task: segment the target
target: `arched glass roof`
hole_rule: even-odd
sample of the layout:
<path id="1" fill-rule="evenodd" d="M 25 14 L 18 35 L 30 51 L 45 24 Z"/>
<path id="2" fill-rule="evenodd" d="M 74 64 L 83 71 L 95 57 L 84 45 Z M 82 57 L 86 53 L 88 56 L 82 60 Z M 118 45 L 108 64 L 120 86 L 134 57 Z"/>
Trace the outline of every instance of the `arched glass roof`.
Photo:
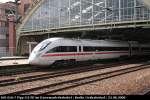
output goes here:
<path id="1" fill-rule="evenodd" d="M 131 21 L 136 20 L 149 20 L 150 18 L 150 10 L 139 0 L 45 0 L 43 4 L 36 10 L 25 24 L 22 29 L 23 30 L 27 30 L 29 31 L 45 29 L 57 28 L 73 26 L 101 24 L 103 24 L 113 22 Z"/>

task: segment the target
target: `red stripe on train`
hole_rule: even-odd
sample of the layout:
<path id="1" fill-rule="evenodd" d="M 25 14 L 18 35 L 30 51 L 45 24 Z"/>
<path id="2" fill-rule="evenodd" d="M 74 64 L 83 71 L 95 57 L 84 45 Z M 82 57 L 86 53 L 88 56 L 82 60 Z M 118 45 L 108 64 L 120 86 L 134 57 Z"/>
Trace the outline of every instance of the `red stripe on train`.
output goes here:
<path id="1" fill-rule="evenodd" d="M 120 53 L 118 54 L 123 53 L 130 53 L 126 51 L 123 52 L 105 52 L 91 53 L 75 53 L 61 54 L 46 54 L 41 57 L 43 57 L 56 56 L 77 56 L 86 55 L 99 54 L 113 54 Z"/>

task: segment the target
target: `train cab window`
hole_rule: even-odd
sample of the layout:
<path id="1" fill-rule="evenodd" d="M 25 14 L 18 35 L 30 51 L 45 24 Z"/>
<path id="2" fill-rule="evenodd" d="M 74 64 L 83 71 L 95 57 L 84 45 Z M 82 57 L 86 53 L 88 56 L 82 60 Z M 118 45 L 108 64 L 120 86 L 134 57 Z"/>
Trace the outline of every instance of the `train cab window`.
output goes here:
<path id="1" fill-rule="evenodd" d="M 77 52 L 77 46 L 58 46 L 60 47 L 56 47 L 48 51 L 47 53 L 51 53 L 60 52 Z"/>
<path id="2" fill-rule="evenodd" d="M 51 44 L 51 42 L 44 42 L 46 43 L 42 43 L 42 45 L 40 49 L 38 50 L 40 51 L 44 50 L 47 46 Z"/>

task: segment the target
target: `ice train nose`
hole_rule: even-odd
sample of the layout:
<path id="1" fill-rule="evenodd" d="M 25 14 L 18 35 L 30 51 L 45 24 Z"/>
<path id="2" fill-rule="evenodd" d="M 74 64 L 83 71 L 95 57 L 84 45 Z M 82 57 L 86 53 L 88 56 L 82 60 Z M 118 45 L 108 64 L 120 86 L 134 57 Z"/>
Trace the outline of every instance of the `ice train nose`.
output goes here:
<path id="1" fill-rule="evenodd" d="M 33 61 L 34 60 L 29 58 L 28 60 L 28 64 L 31 64 L 32 66 Z"/>
<path id="2" fill-rule="evenodd" d="M 35 57 L 29 57 L 28 62 L 28 64 L 33 65 L 37 64 L 37 61 Z"/>

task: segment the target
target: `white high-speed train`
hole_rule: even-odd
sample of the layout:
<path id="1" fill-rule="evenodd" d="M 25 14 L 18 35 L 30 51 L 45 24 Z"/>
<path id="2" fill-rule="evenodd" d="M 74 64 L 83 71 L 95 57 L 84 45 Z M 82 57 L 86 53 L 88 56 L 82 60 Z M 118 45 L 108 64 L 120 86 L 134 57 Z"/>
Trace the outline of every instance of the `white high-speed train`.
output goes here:
<path id="1" fill-rule="evenodd" d="M 101 59 L 116 58 L 125 56 L 144 55 L 150 55 L 150 44 L 140 44 L 137 42 L 120 41 L 116 40 L 96 40 L 78 39 L 60 38 L 49 38 L 51 39 L 47 39 L 37 45 L 33 50 L 28 60 L 29 64 L 34 65 L 50 65 L 55 63 L 59 63 L 75 61 L 84 61 Z"/>

